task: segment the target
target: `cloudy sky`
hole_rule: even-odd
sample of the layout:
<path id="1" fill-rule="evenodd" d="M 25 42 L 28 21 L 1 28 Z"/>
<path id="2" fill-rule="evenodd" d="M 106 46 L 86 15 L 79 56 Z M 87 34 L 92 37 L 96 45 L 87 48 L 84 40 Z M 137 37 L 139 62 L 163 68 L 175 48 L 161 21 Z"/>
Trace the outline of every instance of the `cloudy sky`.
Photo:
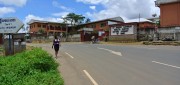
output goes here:
<path id="1" fill-rule="evenodd" d="M 149 18 L 155 13 L 159 15 L 159 8 L 155 7 L 154 2 L 154 0 L 0 0 L 0 17 L 16 17 L 18 18 L 25 23 L 32 19 L 45 20 L 52 21 L 56 21 L 61 22 L 62 20 L 61 18 L 71 12 L 73 12 L 77 14 L 81 14 L 91 19 L 92 21 L 97 20 L 108 18 L 110 18 L 120 16 L 124 19 L 126 20 L 131 19 L 138 18 L 139 14 L 144 18 Z"/>

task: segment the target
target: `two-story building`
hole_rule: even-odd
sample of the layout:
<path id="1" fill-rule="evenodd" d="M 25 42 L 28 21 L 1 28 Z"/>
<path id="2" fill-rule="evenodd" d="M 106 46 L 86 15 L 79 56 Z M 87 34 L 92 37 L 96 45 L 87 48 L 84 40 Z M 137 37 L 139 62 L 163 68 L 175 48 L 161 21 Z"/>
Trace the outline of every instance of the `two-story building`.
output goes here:
<path id="1" fill-rule="evenodd" d="M 158 32 L 160 33 L 160 38 L 172 38 L 176 40 L 180 40 L 180 0 L 156 0 L 155 2 L 156 6 L 160 8 L 160 28 L 158 28 Z"/>
<path id="2" fill-rule="evenodd" d="M 91 40 L 91 36 L 93 35 L 97 38 L 99 38 L 99 40 L 103 40 L 104 37 L 109 35 L 109 31 L 110 25 L 115 24 L 119 24 L 124 23 L 124 20 L 120 17 L 113 17 L 115 18 L 110 18 L 96 21 L 83 24 L 80 25 L 81 29 L 77 31 L 80 31 L 81 37 L 81 41 L 89 41 Z"/>
<path id="3" fill-rule="evenodd" d="M 60 35 L 61 33 L 65 34 L 67 29 L 66 26 L 67 25 L 63 23 L 53 22 L 45 21 L 35 20 L 31 20 L 28 24 L 29 26 L 31 36 L 32 35 L 34 35 L 42 33 L 46 35 L 47 36 L 52 36 L 56 34 L 56 35 Z"/>

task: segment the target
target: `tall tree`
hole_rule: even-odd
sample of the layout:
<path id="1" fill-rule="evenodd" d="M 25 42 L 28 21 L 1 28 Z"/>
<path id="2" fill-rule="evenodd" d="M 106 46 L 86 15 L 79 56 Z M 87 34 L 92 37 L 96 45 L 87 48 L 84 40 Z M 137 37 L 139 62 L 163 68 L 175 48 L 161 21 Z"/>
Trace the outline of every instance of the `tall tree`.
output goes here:
<path id="1" fill-rule="evenodd" d="M 65 20 L 69 21 L 71 25 L 73 25 L 74 19 L 74 17 L 77 15 L 74 13 L 69 13 L 65 18 Z"/>
<path id="2" fill-rule="evenodd" d="M 76 34 L 77 33 L 77 30 L 78 28 L 77 25 L 82 24 L 84 21 L 85 18 L 83 15 L 75 14 L 75 13 L 70 13 L 66 15 L 66 17 L 63 18 L 64 22 L 68 23 L 69 21 L 70 25 L 71 25 L 71 29 L 69 29 L 70 33 L 68 33 L 68 34 L 72 35 L 72 34 Z M 76 29 L 77 28 L 77 29 Z M 67 33 L 66 33 L 67 34 Z"/>
<path id="3" fill-rule="evenodd" d="M 74 19 L 75 25 L 77 25 L 82 24 L 85 18 L 83 15 L 75 15 Z"/>
<path id="4" fill-rule="evenodd" d="M 64 19 L 70 22 L 71 25 L 73 26 L 83 23 L 83 22 L 85 18 L 83 15 L 79 15 L 74 13 L 69 13 Z"/>
<path id="5" fill-rule="evenodd" d="M 88 17 L 85 22 L 86 23 L 92 22 L 91 21 Z"/>

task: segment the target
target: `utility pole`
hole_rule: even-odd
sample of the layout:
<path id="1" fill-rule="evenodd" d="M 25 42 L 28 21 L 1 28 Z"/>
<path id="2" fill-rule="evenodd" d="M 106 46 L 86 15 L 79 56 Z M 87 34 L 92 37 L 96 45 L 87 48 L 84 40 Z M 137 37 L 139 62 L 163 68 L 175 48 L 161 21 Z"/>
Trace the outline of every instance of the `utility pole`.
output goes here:
<path id="1" fill-rule="evenodd" d="M 140 22 L 140 12 L 139 14 L 139 24 Z"/>
<path id="2" fill-rule="evenodd" d="M 67 41 L 68 36 L 67 38 L 67 36 L 68 28 L 66 23 L 65 22 L 66 28 L 66 43 Z"/>
<path id="3" fill-rule="evenodd" d="M 137 39 L 139 42 L 139 38 L 140 34 L 139 36 L 140 32 L 139 34 L 140 26 L 140 12 L 139 14 L 139 21 L 137 29 Z"/>

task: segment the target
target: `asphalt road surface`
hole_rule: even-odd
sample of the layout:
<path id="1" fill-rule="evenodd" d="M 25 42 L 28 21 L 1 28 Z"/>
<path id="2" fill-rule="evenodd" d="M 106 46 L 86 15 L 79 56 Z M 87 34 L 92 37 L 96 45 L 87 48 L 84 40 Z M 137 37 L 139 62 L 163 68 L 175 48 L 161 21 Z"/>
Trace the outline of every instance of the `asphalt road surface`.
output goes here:
<path id="1" fill-rule="evenodd" d="M 62 75 L 65 80 L 65 85 L 180 85 L 180 47 L 170 46 L 154 46 L 132 45 L 122 45 L 124 46 L 118 45 L 112 45 L 90 44 L 78 44 L 72 43 L 68 44 L 63 43 L 60 49 L 60 54 L 58 55 L 58 59 L 55 59 L 61 64 L 60 69 Z M 54 54 L 54 52 L 51 47 L 51 44 L 29 44 L 35 46 L 39 46 L 48 51 L 49 53 Z"/>

